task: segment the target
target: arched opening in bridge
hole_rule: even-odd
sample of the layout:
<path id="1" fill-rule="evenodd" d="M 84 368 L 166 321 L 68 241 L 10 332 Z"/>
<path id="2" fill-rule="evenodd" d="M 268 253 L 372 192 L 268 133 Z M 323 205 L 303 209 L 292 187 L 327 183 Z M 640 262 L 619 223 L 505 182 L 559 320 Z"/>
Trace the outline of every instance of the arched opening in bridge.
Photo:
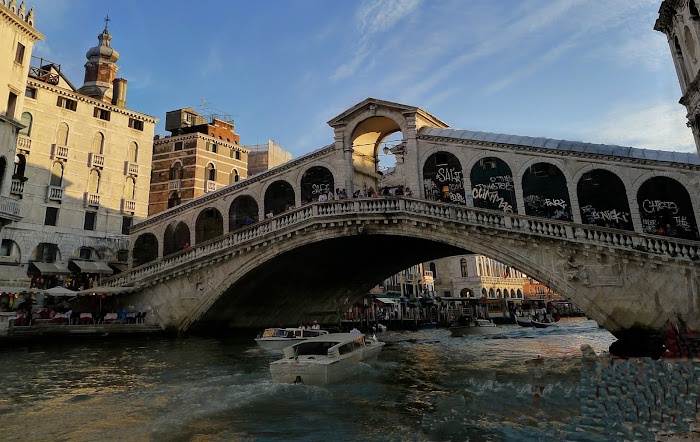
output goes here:
<path id="1" fill-rule="evenodd" d="M 383 185 L 392 186 L 405 185 L 402 172 L 405 150 L 405 145 L 400 126 L 390 118 L 382 116 L 376 116 L 364 120 L 355 127 L 352 134 L 353 164 L 354 171 L 353 184 L 355 190 L 360 190 L 366 195 L 368 189 L 372 187 L 376 190 L 380 180 L 384 180 Z M 391 177 L 384 177 L 388 174 L 394 175 Z"/>
<path id="2" fill-rule="evenodd" d="M 259 209 L 256 200 L 252 197 L 247 195 L 243 195 L 235 198 L 229 209 L 229 231 L 233 231 L 249 224 L 257 222 L 259 217 L 258 213 Z"/>
<path id="3" fill-rule="evenodd" d="M 694 240 L 698 240 L 698 233 L 694 211 L 688 192 L 682 184 L 671 178 L 658 176 L 649 179 L 640 186 L 637 197 L 643 229 L 645 233 L 669 235 L 668 231 L 670 226 L 671 232 L 670 236 L 676 236 L 680 238 Z"/>
<path id="4" fill-rule="evenodd" d="M 623 181 L 615 174 L 603 169 L 594 169 L 582 175 L 577 186 L 577 194 L 583 223 L 604 227 L 628 230 L 634 230 L 626 191 Z"/>
<path id="5" fill-rule="evenodd" d="M 146 233 L 139 236 L 135 241 L 132 252 L 133 263 L 133 267 L 139 266 L 154 260 L 158 258 L 158 242 L 156 236 L 150 233 Z"/>
<path id="6" fill-rule="evenodd" d="M 496 210 L 511 213 L 517 213 L 517 207 L 514 189 L 512 172 L 510 168 L 503 160 L 493 157 L 488 157 L 480 159 L 473 167 L 470 174 L 470 178 L 472 187 L 472 199 L 474 207 Z"/>
<path id="7" fill-rule="evenodd" d="M 531 165 L 523 176 L 523 193 L 526 215 L 568 221 L 573 221 L 566 177 L 556 165 L 542 162 Z"/>
<path id="8" fill-rule="evenodd" d="M 469 298 L 473 298 L 474 296 L 472 292 L 469 288 L 463 288 L 460 292 L 460 297 Z"/>
<path id="9" fill-rule="evenodd" d="M 446 152 L 436 152 L 428 157 L 423 166 L 423 180 L 426 199 L 434 201 L 440 201 L 449 203 L 466 204 L 466 200 L 463 181 L 463 173 L 460 161 L 453 154 Z"/>
<path id="10" fill-rule="evenodd" d="M 195 229 L 195 245 L 223 235 L 223 218 L 220 212 L 214 208 L 207 208 L 200 212 L 197 218 Z"/>
<path id="11" fill-rule="evenodd" d="M 164 234 L 163 243 L 163 255 L 166 256 L 181 250 L 183 250 L 185 245 L 190 243 L 190 233 L 188 225 L 181 221 L 174 228 L 172 224 L 168 226 Z"/>
<path id="12" fill-rule="evenodd" d="M 305 171 L 301 180 L 301 194 L 302 202 L 306 201 L 307 202 L 317 201 L 320 194 L 326 194 L 330 191 L 335 192 L 334 178 L 332 174 L 327 168 L 320 166 L 314 166 Z"/>
<path id="13" fill-rule="evenodd" d="M 264 212 L 266 215 L 270 213 L 276 215 L 285 211 L 289 207 L 295 205 L 295 193 L 293 187 L 287 182 L 283 180 L 279 180 L 272 183 L 266 190 L 264 200 Z"/>

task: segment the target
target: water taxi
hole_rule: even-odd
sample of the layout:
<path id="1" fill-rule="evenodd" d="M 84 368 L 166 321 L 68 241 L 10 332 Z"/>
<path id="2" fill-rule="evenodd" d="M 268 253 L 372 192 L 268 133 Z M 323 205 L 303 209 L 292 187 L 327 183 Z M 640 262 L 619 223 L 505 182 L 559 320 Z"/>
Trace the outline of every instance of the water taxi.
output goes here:
<path id="1" fill-rule="evenodd" d="M 450 326 L 449 329 L 453 337 L 459 337 L 481 335 L 498 333 L 503 331 L 503 326 L 496 326 L 491 320 L 485 319 L 471 319 L 471 318 L 464 321 L 460 321 Z"/>
<path id="2" fill-rule="evenodd" d="M 359 362 L 366 363 L 375 362 L 385 343 L 373 339 L 367 339 L 363 334 L 351 333 L 333 333 L 316 337 L 284 348 L 284 357 L 269 364 L 273 382 L 318 385 L 323 385 L 336 382 L 352 376 Z"/>
<path id="3" fill-rule="evenodd" d="M 313 329 L 287 328 L 267 328 L 255 340 L 259 346 L 267 350 L 281 350 L 296 343 L 302 342 L 307 339 L 329 334 L 327 330 Z"/>

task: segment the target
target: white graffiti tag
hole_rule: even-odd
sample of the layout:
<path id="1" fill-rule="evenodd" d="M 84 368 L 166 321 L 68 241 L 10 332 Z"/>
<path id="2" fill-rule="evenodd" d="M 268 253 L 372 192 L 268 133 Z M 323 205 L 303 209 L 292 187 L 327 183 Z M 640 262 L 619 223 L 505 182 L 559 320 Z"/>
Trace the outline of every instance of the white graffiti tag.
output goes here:
<path id="1" fill-rule="evenodd" d="M 678 213 L 678 207 L 676 203 L 672 201 L 649 200 L 647 199 L 643 201 L 642 207 L 646 213 L 650 213 L 659 212 L 663 210 L 668 210 L 675 215 Z"/>

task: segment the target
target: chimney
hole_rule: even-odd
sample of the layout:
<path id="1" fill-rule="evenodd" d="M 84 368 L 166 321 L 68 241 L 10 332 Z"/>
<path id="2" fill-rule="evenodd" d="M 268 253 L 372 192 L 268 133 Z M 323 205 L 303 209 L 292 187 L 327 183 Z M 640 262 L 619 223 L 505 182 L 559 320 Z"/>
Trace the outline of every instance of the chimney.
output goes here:
<path id="1" fill-rule="evenodd" d="M 115 78 L 113 81 L 113 95 L 112 104 L 121 107 L 126 107 L 126 96 L 127 80 L 120 78 Z"/>

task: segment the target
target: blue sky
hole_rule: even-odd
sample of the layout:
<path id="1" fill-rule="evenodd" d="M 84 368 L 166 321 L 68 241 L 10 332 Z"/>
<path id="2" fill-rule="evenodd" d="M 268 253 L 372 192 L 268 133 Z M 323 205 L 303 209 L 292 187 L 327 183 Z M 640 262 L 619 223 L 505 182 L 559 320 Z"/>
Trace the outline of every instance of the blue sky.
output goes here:
<path id="1" fill-rule="evenodd" d="M 164 135 L 163 122 L 167 111 L 189 106 L 197 109 L 204 98 L 210 107 L 233 115 L 242 145 L 274 140 L 297 157 L 333 142 L 333 132 L 325 122 L 369 96 L 421 107 L 455 128 L 679 151 L 695 151 L 690 130 L 685 125 L 685 110 L 678 102 L 680 90 L 665 35 L 653 30 L 661 0 L 512 0 L 256 1 L 140 1 L 98 2 L 83 0 L 29 0 L 27 4 L 35 8 L 35 27 L 47 37 L 35 47 L 34 54 L 58 63 L 77 88 L 82 84 L 86 50 L 95 45 L 109 13 L 113 47 L 120 53 L 118 76 L 128 79 L 127 107 L 162 119 L 155 131 Z"/>

